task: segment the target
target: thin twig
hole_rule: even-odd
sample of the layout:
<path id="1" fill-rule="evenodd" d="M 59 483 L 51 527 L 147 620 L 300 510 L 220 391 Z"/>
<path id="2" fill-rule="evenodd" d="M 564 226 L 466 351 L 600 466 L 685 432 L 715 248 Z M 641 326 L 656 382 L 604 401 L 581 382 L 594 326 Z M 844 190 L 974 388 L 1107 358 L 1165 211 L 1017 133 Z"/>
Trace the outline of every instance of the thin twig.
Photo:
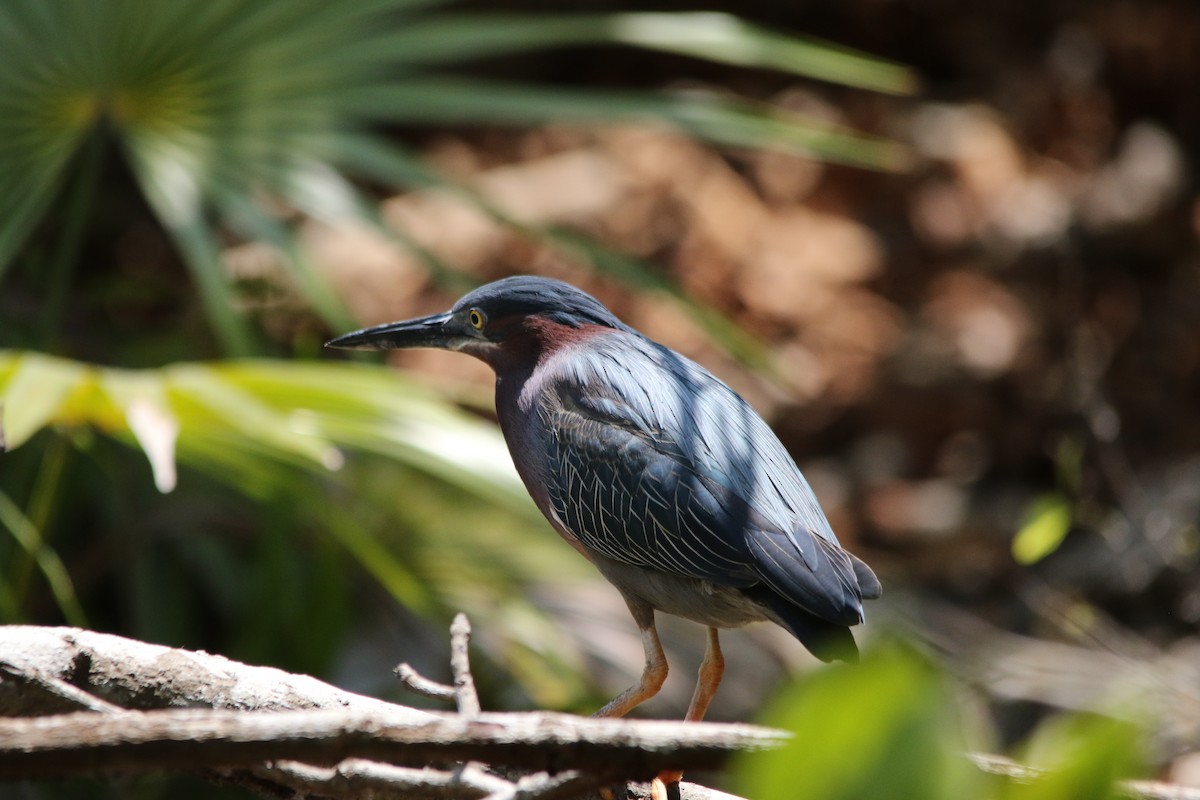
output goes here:
<path id="1" fill-rule="evenodd" d="M 469 719 L 477 717 L 482 710 L 471 671 L 469 657 L 469 645 L 471 629 L 467 616 L 460 612 L 455 617 L 450 627 L 451 643 L 450 663 L 454 682 L 454 697 L 458 713 Z"/>
<path id="2" fill-rule="evenodd" d="M 451 701 L 456 699 L 456 691 L 455 687 L 432 680 L 421 675 L 409 663 L 401 663 L 393 671 L 404 687 L 416 694 L 438 700 Z"/>

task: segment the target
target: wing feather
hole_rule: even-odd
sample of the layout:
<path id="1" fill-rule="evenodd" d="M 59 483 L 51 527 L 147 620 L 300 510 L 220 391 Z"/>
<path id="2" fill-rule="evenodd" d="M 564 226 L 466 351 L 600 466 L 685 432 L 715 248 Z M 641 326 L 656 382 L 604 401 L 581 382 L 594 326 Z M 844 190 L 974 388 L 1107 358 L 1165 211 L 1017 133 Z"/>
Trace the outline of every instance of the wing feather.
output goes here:
<path id="1" fill-rule="evenodd" d="M 547 495 L 559 519 L 586 547 L 612 560 L 743 589 L 761 585 L 830 624 L 852 625 L 862 620 L 861 597 L 879 585 L 860 587 L 860 562 L 841 549 L 807 484 L 778 439 L 743 399 L 702 368 L 666 349 L 632 334 L 610 333 L 596 339 L 622 339 L 611 350 L 595 339 L 569 359 L 570 367 L 552 383 L 555 401 L 546 406 L 547 423 L 554 432 L 548 454 Z"/>

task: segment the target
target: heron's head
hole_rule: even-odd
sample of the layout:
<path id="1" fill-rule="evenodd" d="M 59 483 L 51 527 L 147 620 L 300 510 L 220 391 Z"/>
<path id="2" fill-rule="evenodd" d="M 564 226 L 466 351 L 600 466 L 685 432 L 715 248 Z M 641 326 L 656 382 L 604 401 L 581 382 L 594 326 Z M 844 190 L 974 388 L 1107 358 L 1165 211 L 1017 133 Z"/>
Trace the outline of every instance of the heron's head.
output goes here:
<path id="1" fill-rule="evenodd" d="M 438 348 L 465 352 L 495 365 L 508 356 L 517 355 L 573 338 L 574 334 L 595 327 L 633 331 L 590 295 L 562 281 L 532 276 L 515 276 L 489 283 L 466 294 L 447 311 L 423 317 L 380 325 L 352 332 L 327 342 L 326 347 L 345 349 L 380 350 L 411 348 Z"/>

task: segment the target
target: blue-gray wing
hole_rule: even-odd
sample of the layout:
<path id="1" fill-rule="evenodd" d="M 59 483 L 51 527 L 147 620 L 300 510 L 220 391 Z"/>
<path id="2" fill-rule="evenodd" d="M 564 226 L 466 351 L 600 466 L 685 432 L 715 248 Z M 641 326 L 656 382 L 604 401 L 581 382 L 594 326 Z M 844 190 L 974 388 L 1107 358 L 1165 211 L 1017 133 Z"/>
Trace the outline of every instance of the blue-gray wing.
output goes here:
<path id="1" fill-rule="evenodd" d="M 553 414 L 554 437 L 550 459 L 552 467 L 548 489 L 549 499 L 560 521 L 588 548 L 611 559 L 679 575 L 701 578 L 723 585 L 749 587 L 760 581 L 751 567 L 752 559 L 739 534 L 746 509 L 727 506 L 689 466 L 669 440 L 651 438 L 627 425 L 627 420 L 596 416 L 592 410 L 575 404 Z"/>
<path id="2" fill-rule="evenodd" d="M 546 477 L 549 501 L 560 521 L 584 546 L 608 558 L 646 568 L 744 589 L 764 584 L 789 601 L 831 622 L 850 625 L 860 621 L 862 589 L 857 582 L 854 560 L 839 547 L 810 490 L 777 438 L 743 399 L 698 365 L 650 342 L 629 335 L 621 348 L 594 346 L 571 360 L 571 368 L 553 382 L 554 401 L 545 411 L 551 431 Z"/>

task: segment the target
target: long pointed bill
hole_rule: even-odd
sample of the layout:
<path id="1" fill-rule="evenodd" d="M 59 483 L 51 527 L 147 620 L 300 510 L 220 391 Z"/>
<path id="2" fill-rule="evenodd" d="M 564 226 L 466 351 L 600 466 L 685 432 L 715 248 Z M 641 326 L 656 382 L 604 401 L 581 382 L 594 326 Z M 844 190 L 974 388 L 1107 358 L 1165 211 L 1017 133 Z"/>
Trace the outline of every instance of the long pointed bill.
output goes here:
<path id="1" fill-rule="evenodd" d="M 452 318 L 450 311 L 416 319 L 383 324 L 349 333 L 325 343 L 326 348 L 369 350 L 384 350 L 421 347 L 450 348 L 462 335 L 447 324 Z"/>

